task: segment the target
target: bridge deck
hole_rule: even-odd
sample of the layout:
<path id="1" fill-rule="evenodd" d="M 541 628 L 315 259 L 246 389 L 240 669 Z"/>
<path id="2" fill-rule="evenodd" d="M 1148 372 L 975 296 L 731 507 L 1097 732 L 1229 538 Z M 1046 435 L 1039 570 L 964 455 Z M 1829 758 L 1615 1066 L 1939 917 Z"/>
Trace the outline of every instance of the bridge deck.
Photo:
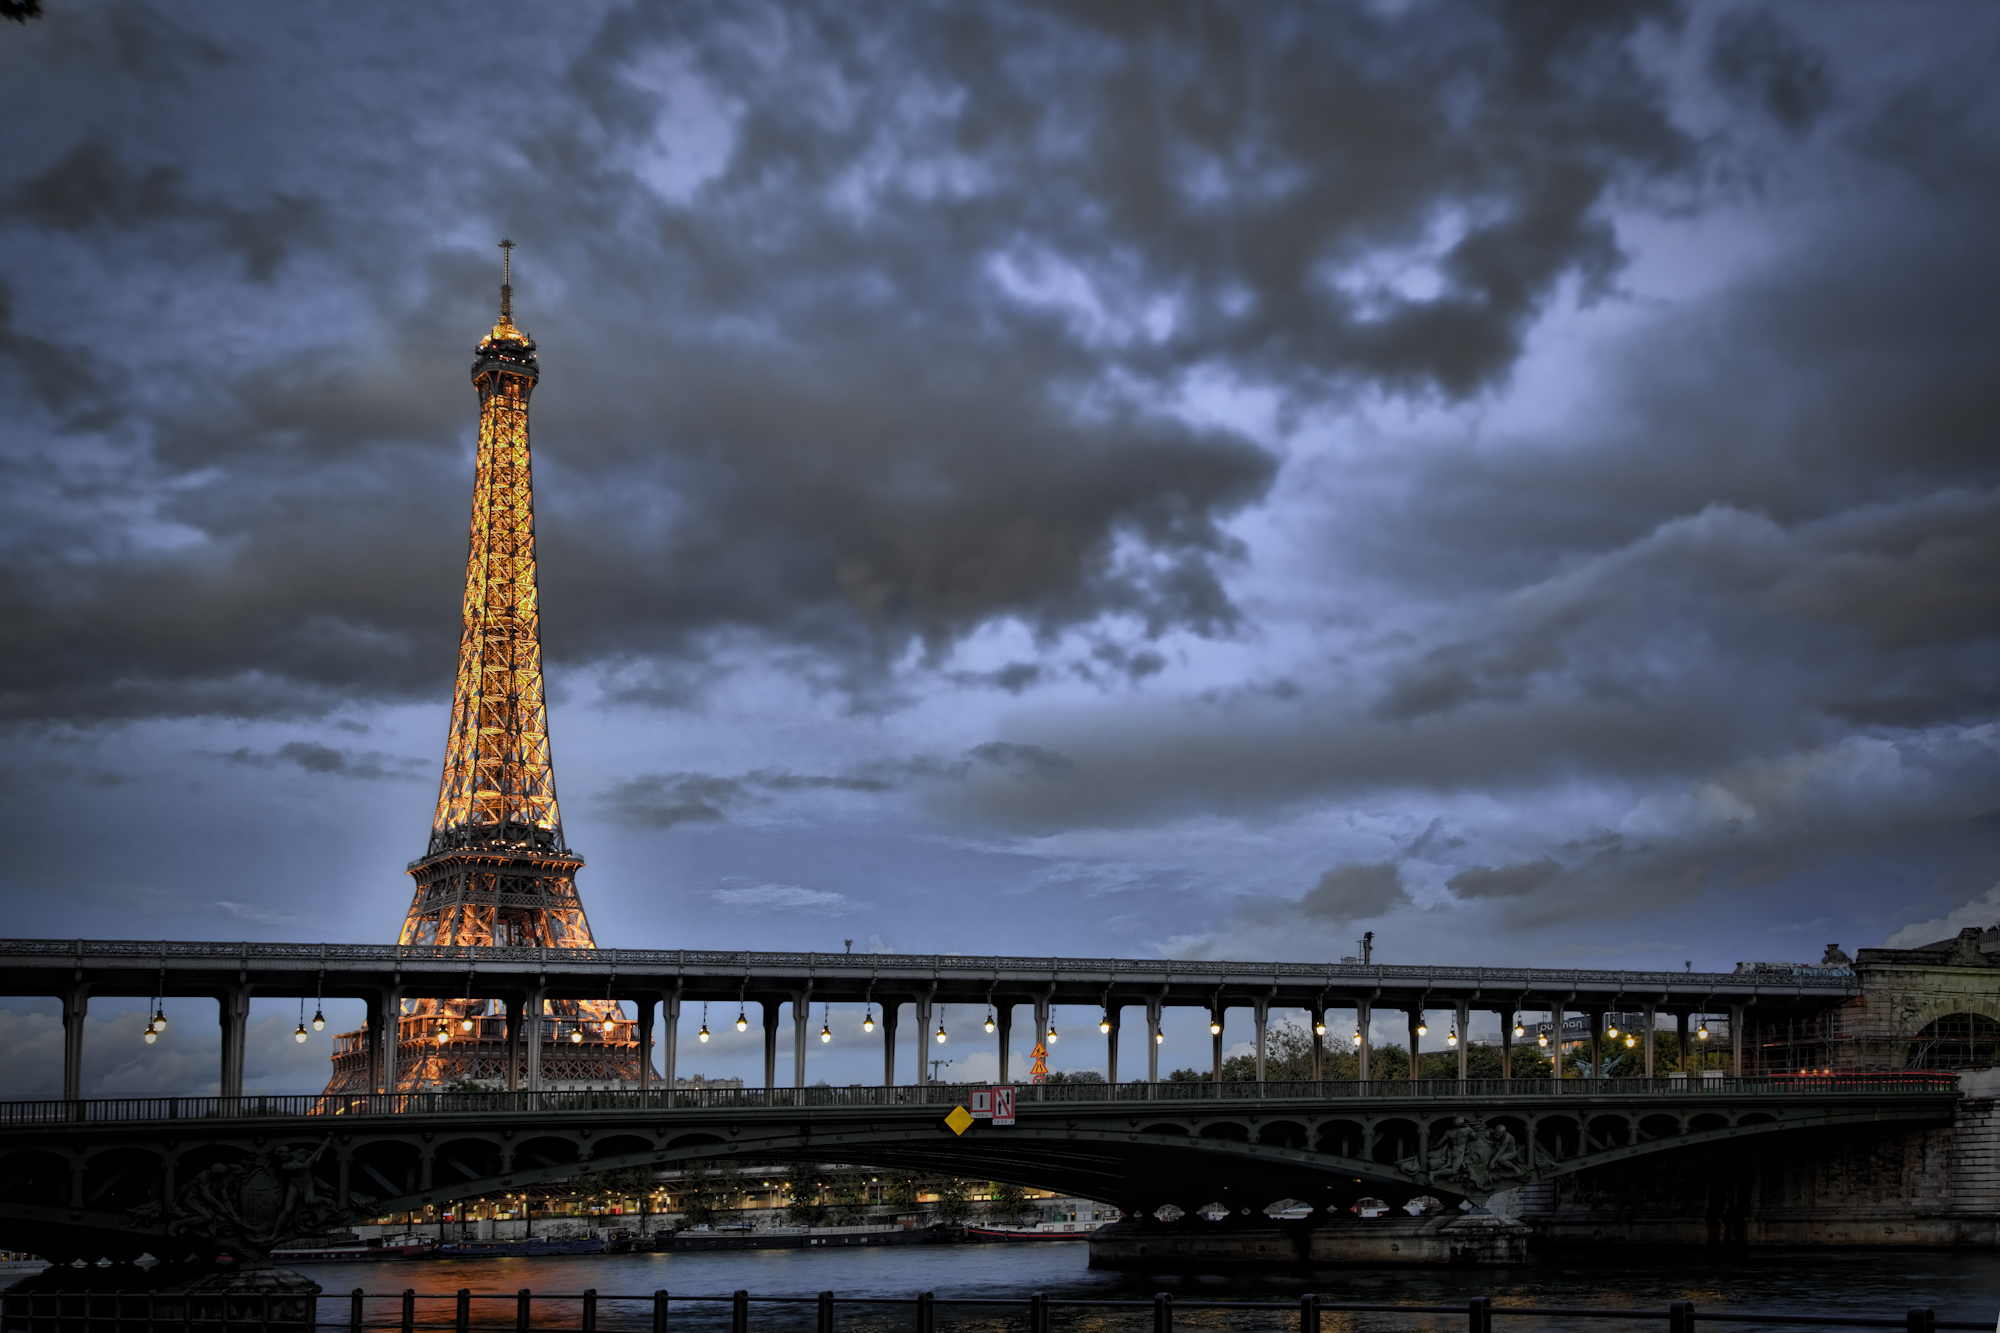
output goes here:
<path id="1" fill-rule="evenodd" d="M 1065 1106 L 1102 1111 L 1117 1105 L 1135 1110 L 1194 1104 L 1265 1109 L 1422 1104 L 1478 1106 L 1569 1103 L 1581 1098 L 1646 1101 L 1678 1106 L 1727 1099 L 1892 1101 L 1955 1094 L 1956 1075 L 1946 1072 L 1905 1071 L 1896 1073 L 1779 1077 L 1565 1079 L 1353 1080 L 1296 1083 L 1198 1082 L 1021 1085 L 1021 1108 Z M 987 1085 L 933 1084 L 925 1086 L 659 1089 L 640 1091 L 424 1092 L 389 1094 L 273 1095 L 0 1102 L 0 1127 L 69 1124 L 325 1117 L 385 1117 L 526 1114 L 541 1116 L 780 1110 L 788 1113 L 876 1108 L 949 1108 L 970 1103 L 972 1091 Z"/>

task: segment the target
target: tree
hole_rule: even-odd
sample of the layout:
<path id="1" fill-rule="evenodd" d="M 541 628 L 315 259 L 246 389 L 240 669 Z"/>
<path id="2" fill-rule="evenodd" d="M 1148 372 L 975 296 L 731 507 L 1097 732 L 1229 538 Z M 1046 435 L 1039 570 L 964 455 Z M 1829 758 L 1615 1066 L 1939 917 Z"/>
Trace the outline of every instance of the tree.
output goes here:
<path id="1" fill-rule="evenodd" d="M 606 1173 L 602 1178 L 602 1185 L 608 1195 L 637 1199 L 644 1230 L 645 1219 L 653 1212 L 654 1171 L 649 1167 L 633 1167 Z"/>
<path id="2" fill-rule="evenodd" d="M 999 1221 L 1018 1222 L 1027 1209 L 1026 1191 L 1019 1185 L 1009 1182 L 989 1182 L 990 1188 L 989 1212 Z"/>
<path id="3" fill-rule="evenodd" d="M 1050 1084 L 1079 1084 L 1102 1085 L 1106 1082 L 1105 1076 L 1093 1070 L 1075 1070 L 1050 1073 L 1046 1081 Z"/>
<path id="4" fill-rule="evenodd" d="M 787 1168 L 786 1174 L 788 1186 L 787 1220 L 795 1225 L 811 1226 L 823 1221 L 826 1211 L 824 1199 L 832 1182 L 823 1167 L 812 1164 L 796 1163 Z"/>
<path id="5" fill-rule="evenodd" d="M 680 1210 L 691 1225 L 704 1225 L 711 1222 L 718 1210 L 734 1206 L 742 1195 L 741 1176 L 733 1164 L 725 1164 L 720 1171 L 711 1170 L 711 1164 L 705 1161 L 696 1161 L 688 1164 L 683 1173 L 679 1198 Z"/>
<path id="6" fill-rule="evenodd" d="M 908 1172 L 896 1172 L 888 1175 L 884 1183 L 884 1201 L 898 1208 L 914 1208 L 918 1201 L 918 1176 Z"/>
<path id="7" fill-rule="evenodd" d="M 945 1221 L 952 1223 L 961 1222 L 972 1212 L 967 1182 L 956 1177 L 946 1177 L 939 1181 L 936 1190 L 938 1198 L 938 1216 Z"/>

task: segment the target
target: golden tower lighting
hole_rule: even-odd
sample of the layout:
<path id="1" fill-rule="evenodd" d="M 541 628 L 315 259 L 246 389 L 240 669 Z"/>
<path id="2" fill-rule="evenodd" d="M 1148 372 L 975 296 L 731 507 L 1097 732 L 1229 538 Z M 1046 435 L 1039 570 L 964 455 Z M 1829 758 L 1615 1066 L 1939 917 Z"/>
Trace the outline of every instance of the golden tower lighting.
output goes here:
<path id="1" fill-rule="evenodd" d="M 483 947 L 596 948 L 574 879 L 585 861 L 566 844 L 556 794 L 544 687 L 528 412 L 539 377 L 536 343 L 512 320 L 511 241 L 504 241 L 499 319 L 476 346 L 470 374 L 479 402 L 478 437 L 456 676 L 441 778 L 426 853 L 408 868 L 416 887 L 398 942 L 407 949 Z M 528 1086 L 530 1074 L 498 1034 L 477 1033 L 473 1019 L 486 1005 L 469 997 L 463 1003 L 429 998 L 412 1001 L 388 1024 L 396 1030 L 396 1091 L 474 1080 L 500 1087 Z M 543 1046 L 541 1079 L 634 1085 L 639 1071 L 637 1043 L 616 1037 L 617 1007 L 605 1001 L 564 999 L 525 1019 L 555 1018 L 571 1039 L 557 1052 Z M 372 1032 L 339 1043 L 329 1092 L 369 1091 Z M 583 1026 L 614 1022 L 604 1041 L 579 1051 Z M 451 1041 L 454 1022 L 469 1035 Z"/>

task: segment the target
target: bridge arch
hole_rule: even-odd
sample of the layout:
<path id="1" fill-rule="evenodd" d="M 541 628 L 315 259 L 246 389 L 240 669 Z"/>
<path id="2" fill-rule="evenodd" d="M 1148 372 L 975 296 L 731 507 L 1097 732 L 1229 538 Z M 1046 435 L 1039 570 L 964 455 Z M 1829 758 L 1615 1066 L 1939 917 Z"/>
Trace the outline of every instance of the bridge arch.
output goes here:
<path id="1" fill-rule="evenodd" d="M 2000 994 L 1967 992 L 1936 999 L 1906 1015 L 1899 1025 L 1898 1037 L 1915 1039 L 1927 1028 L 1955 1014 L 1963 1013 L 2000 1024 Z"/>
<path id="2" fill-rule="evenodd" d="M 1990 1066 L 2000 1059 L 2000 1019 L 1970 1008 L 1940 1014 L 1911 1035 L 1908 1056 L 1912 1063 L 1924 1068 L 1947 1069 Z M 2000 1008 L 2000 1001 L 1984 1001 L 1984 1008 Z"/>

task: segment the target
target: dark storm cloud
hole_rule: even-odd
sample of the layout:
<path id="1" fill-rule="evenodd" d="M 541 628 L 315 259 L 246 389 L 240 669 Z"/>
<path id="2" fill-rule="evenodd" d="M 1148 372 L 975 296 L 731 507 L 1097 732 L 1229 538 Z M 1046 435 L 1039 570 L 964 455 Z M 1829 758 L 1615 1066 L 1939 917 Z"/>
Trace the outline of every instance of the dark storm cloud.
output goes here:
<path id="1" fill-rule="evenodd" d="M 779 770 L 760 770 L 733 777 L 696 773 L 645 775 L 616 783 L 602 798 L 615 818 L 638 827 L 665 829 L 688 823 L 721 822 L 746 806 L 770 801 L 773 795 L 825 791 L 873 794 L 891 791 L 897 784 L 887 777 L 872 775 L 811 775 Z"/>
<path id="2" fill-rule="evenodd" d="M 1410 905 L 1410 899 L 1402 884 L 1399 869 L 1392 863 L 1348 863 L 1329 870 L 1297 904 L 1297 909 L 1307 916 L 1341 924 L 1380 916 L 1395 908 Z"/>
<path id="3" fill-rule="evenodd" d="M 1516 897 L 1534 892 L 1562 873 L 1564 866 L 1550 858 L 1543 858 L 1535 861 L 1497 867 L 1478 866 L 1451 877 L 1447 885 L 1453 893 L 1462 898 L 1499 897 Z"/>
<path id="4" fill-rule="evenodd" d="M 1807 129 L 1831 101 L 1830 80 L 1824 57 L 1803 44 L 1767 11 L 1747 9 L 1724 14 L 1715 26 L 1708 61 L 1710 76 L 1732 99 L 1757 107 L 1792 131 Z"/>
<path id="5" fill-rule="evenodd" d="M 243 747 L 217 756 L 231 763 L 263 768 L 285 765 L 294 766 L 307 773 L 365 780 L 407 779 L 419 776 L 428 770 L 429 763 L 374 751 L 352 752 L 309 741 L 291 741 L 267 753 Z"/>
<path id="6" fill-rule="evenodd" d="M 7 615 L 21 637 L 0 686 L 13 717 L 288 714 L 445 689 L 464 497 L 464 351 L 490 315 L 490 263 L 436 232 L 515 232 L 522 320 L 543 342 L 541 531 L 552 659 L 684 663 L 738 632 L 805 649 L 856 690 L 913 642 L 934 655 L 995 618 L 1018 619 L 1043 639 L 1113 617 L 1143 636 L 1241 632 L 1223 576 L 1248 553 L 1221 525 L 1268 493 L 1276 460 L 1248 439 L 1169 410 L 1201 376 L 1272 389 L 1295 408 L 1363 387 L 1458 399 L 1505 381 L 1531 324 L 1567 278 L 1601 290 L 1621 262 L 1608 211 L 1618 194 L 1692 160 L 1627 40 L 1665 6 L 1578 6 L 1526 16 L 1498 4 L 1396 18 L 1361 6 L 646 8 L 496 33 L 492 53 L 466 47 L 465 14 L 327 25 L 308 41 L 271 45 L 260 10 L 169 16 L 141 8 L 55 14 L 0 55 L 31 62 L 42 140 L 0 183 L 12 251 L 85 254 L 114 282 L 197 284 L 214 295 L 179 355 L 91 373 L 131 381 L 105 435 L 124 455 L 118 475 L 176 540 L 101 547 L 102 519 L 54 461 L 28 462 L 37 485 L 72 496 L 43 519 L 51 540 L 6 558 Z M 16 313 L 17 357 L 88 343 L 109 313 L 65 313 L 72 277 L 57 263 Z M 364 315 L 302 331 L 294 315 L 307 274 Z M 1113 644 L 1104 666 L 1142 680 L 1164 660 L 1135 644 Z M 991 684 L 1028 689 L 1043 668 L 1026 662 Z M 407 56 L 430 45 L 462 53 L 442 67 Z M 504 122 L 483 105 L 505 86 Z"/>

